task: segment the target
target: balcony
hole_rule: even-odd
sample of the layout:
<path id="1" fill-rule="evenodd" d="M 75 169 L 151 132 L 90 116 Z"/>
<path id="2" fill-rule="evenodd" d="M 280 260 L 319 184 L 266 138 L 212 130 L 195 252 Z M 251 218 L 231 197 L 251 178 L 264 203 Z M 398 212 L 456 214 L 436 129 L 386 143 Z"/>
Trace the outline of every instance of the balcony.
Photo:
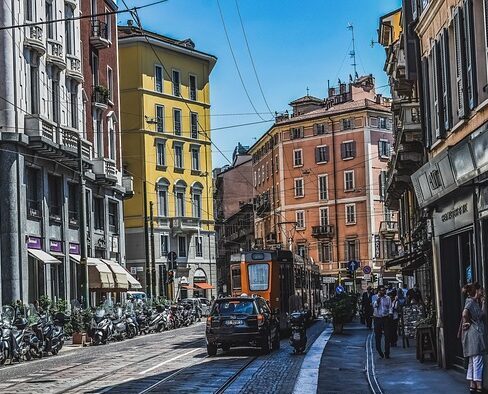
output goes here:
<path id="1" fill-rule="evenodd" d="M 116 184 L 118 179 L 115 161 L 104 157 L 93 158 L 93 168 L 92 170 L 95 175 L 95 179 L 97 183 L 108 186 L 112 186 Z"/>
<path id="2" fill-rule="evenodd" d="M 394 221 L 382 221 L 380 224 L 380 233 L 384 238 L 389 239 L 393 239 L 398 232 L 398 222 Z"/>
<path id="3" fill-rule="evenodd" d="M 312 236 L 316 238 L 324 238 L 331 239 L 334 235 L 334 226 L 332 225 L 322 225 L 318 226 L 313 226 L 312 229 Z"/>
<path id="4" fill-rule="evenodd" d="M 271 211 L 270 196 L 269 192 L 265 192 L 258 196 L 254 199 L 254 208 L 257 216 L 259 217 L 263 217 L 265 216 Z"/>
<path id="5" fill-rule="evenodd" d="M 125 198 L 130 198 L 135 195 L 134 188 L 134 183 L 133 176 L 129 175 L 123 175 L 122 178 L 122 185 L 125 189 L 125 195 L 124 193 Z"/>
<path id="6" fill-rule="evenodd" d="M 160 228 L 169 228 L 170 226 L 170 220 L 168 217 L 162 216 L 155 216 L 154 219 L 155 225 Z"/>
<path id="7" fill-rule="evenodd" d="M 109 100 L 110 94 L 109 90 L 105 87 L 101 85 L 98 85 L 94 87 L 92 95 L 92 102 L 93 106 L 98 108 L 102 110 L 106 110 L 108 107 Z"/>
<path id="8" fill-rule="evenodd" d="M 43 30 L 42 26 L 25 26 L 25 35 L 24 46 L 37 52 L 41 56 L 45 54 L 46 50 L 46 45 L 43 39 Z"/>
<path id="9" fill-rule="evenodd" d="M 77 130 L 65 126 L 61 128 L 62 143 L 62 147 L 65 151 L 70 153 L 78 158 L 78 139 L 75 135 L 81 133 Z M 92 159 L 92 143 L 82 138 L 81 140 L 82 146 L 82 155 L 84 160 L 89 161 Z"/>
<path id="10" fill-rule="evenodd" d="M 102 49 L 110 47 L 111 43 L 109 36 L 108 26 L 105 22 L 98 20 L 92 20 L 91 25 L 91 29 L 90 44 L 94 46 L 94 47 L 98 49 Z"/>
<path id="11" fill-rule="evenodd" d="M 66 61 L 64 57 L 63 49 L 63 45 L 59 42 L 54 40 L 48 39 L 47 42 L 47 54 L 46 61 L 56 66 L 61 70 L 66 69 Z"/>
<path id="12" fill-rule="evenodd" d="M 200 219 L 191 217 L 175 217 L 171 219 L 171 227 L 174 234 L 188 233 L 197 232 L 200 228 Z"/>
<path id="13" fill-rule="evenodd" d="M 66 75 L 71 78 L 76 80 L 81 83 L 85 80 L 84 79 L 82 69 L 81 60 L 77 57 L 73 55 L 66 55 L 67 63 Z"/>

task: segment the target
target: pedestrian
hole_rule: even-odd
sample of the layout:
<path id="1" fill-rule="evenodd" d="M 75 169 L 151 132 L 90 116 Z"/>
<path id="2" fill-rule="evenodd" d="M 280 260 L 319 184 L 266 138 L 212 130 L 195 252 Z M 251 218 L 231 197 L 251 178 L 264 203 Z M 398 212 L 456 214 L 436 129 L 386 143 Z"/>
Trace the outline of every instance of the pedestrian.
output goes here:
<path id="1" fill-rule="evenodd" d="M 423 299 L 419 287 L 417 283 L 415 283 L 413 288 L 409 289 L 407 292 L 407 303 L 408 305 L 413 304 L 423 304 Z"/>
<path id="2" fill-rule="evenodd" d="M 367 286 L 367 291 L 363 293 L 361 302 L 362 310 L 363 315 L 365 320 L 365 323 L 368 329 L 372 329 L 372 320 L 373 314 L 372 299 L 373 295 L 371 286 Z"/>
<path id="3" fill-rule="evenodd" d="M 463 287 L 463 294 L 467 297 L 462 314 L 461 337 L 464 357 L 468 359 L 467 379 L 469 383 L 470 393 L 482 393 L 482 379 L 484 366 L 484 362 L 483 358 L 486 351 L 485 330 L 484 319 L 486 315 L 486 306 L 484 292 L 481 286 L 477 283 L 472 283 Z"/>
<path id="4" fill-rule="evenodd" d="M 391 299 L 391 304 L 388 328 L 389 328 L 389 336 L 391 347 L 397 347 L 398 335 L 399 312 L 400 308 L 398 294 L 394 288 L 389 295 Z M 401 288 L 400 291 L 401 293 Z"/>
<path id="5" fill-rule="evenodd" d="M 386 296 L 386 288 L 382 285 L 378 287 L 378 293 L 376 297 L 373 301 L 374 328 L 376 349 L 380 357 L 389 359 L 390 357 L 389 321 L 389 317 L 391 306 L 391 301 L 390 297 Z M 385 351 L 382 350 L 382 337 L 385 336 Z"/>

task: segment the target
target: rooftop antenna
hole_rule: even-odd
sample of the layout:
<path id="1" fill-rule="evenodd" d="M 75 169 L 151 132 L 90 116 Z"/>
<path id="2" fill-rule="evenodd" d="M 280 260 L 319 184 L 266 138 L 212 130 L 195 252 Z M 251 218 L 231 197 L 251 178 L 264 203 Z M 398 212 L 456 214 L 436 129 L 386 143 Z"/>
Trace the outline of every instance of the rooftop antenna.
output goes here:
<path id="1" fill-rule="evenodd" d="M 350 51 L 350 56 L 352 60 L 351 66 L 352 65 L 354 69 L 354 75 L 357 76 L 357 68 L 356 57 L 355 44 L 354 27 L 352 23 L 350 21 L 347 26 L 347 29 L 351 31 L 352 37 L 352 51 Z"/>
<path id="2" fill-rule="evenodd" d="M 306 90 L 307 92 L 307 96 L 309 96 L 309 89 L 307 86 Z"/>

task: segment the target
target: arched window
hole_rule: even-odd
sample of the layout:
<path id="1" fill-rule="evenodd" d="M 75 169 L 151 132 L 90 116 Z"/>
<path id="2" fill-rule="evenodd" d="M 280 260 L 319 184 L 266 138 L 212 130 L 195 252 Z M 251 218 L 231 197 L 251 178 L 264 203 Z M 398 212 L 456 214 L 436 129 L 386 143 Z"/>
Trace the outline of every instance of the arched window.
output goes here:
<path id="1" fill-rule="evenodd" d="M 166 178 L 160 178 L 156 184 L 156 188 L 158 208 L 158 216 L 163 217 L 168 217 L 168 191 L 170 183 Z"/>
<path id="2" fill-rule="evenodd" d="M 175 194 L 176 212 L 176 217 L 184 217 L 185 215 L 185 201 L 186 191 L 187 185 L 185 181 L 181 180 L 177 180 L 175 183 L 174 190 Z"/>
<path id="3" fill-rule="evenodd" d="M 206 274 L 204 270 L 200 268 L 198 268 L 195 272 L 193 276 L 193 281 L 194 283 L 198 283 L 207 282 L 207 278 Z"/>
<path id="4" fill-rule="evenodd" d="M 203 186 L 202 184 L 198 182 L 194 182 L 192 185 L 191 189 L 192 199 L 192 216 L 195 218 L 200 218 L 202 217 L 201 213 L 202 203 L 202 196 Z"/>

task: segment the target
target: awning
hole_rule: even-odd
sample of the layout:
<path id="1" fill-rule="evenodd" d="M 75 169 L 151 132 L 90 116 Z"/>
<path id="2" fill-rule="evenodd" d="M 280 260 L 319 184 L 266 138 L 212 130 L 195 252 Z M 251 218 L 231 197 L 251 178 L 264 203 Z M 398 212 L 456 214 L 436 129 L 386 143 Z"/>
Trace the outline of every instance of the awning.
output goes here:
<path id="1" fill-rule="evenodd" d="M 196 288 L 195 288 L 190 285 L 181 285 L 181 288 L 189 290 L 196 290 Z"/>
<path id="2" fill-rule="evenodd" d="M 142 286 L 138 280 L 133 277 L 130 273 L 126 271 L 127 281 L 128 281 L 129 287 L 131 290 L 138 289 L 142 289 Z"/>
<path id="3" fill-rule="evenodd" d="M 201 289 L 214 289 L 214 285 L 213 287 L 211 284 L 204 282 L 200 282 L 202 283 L 194 283 L 194 286 Z"/>
<path id="4" fill-rule="evenodd" d="M 385 267 L 386 269 L 390 269 L 396 266 L 399 268 L 404 265 L 407 264 L 420 257 L 423 257 L 423 252 L 413 252 L 411 253 L 407 253 L 402 256 L 392 259 L 385 263 Z"/>
<path id="5" fill-rule="evenodd" d="M 46 264 L 59 264 L 62 262 L 56 258 L 48 253 L 45 252 L 41 250 L 35 249 L 28 249 L 28 254 L 32 257 Z"/>
<path id="6" fill-rule="evenodd" d="M 116 287 L 112 272 L 108 266 L 108 265 L 99 259 L 93 258 L 87 258 L 88 265 L 89 281 L 89 289 L 112 289 Z"/>
<path id="7" fill-rule="evenodd" d="M 129 288 L 129 284 L 127 278 L 127 272 L 123 266 L 112 260 L 101 259 L 102 262 L 106 264 L 109 267 L 113 274 L 113 276 L 115 280 L 116 288 L 126 290 Z"/>
<path id="8" fill-rule="evenodd" d="M 404 274 L 410 274 L 422 266 L 427 262 L 427 260 L 423 254 L 420 254 L 419 256 L 411 260 L 407 266 L 403 267 L 402 272 Z"/>

